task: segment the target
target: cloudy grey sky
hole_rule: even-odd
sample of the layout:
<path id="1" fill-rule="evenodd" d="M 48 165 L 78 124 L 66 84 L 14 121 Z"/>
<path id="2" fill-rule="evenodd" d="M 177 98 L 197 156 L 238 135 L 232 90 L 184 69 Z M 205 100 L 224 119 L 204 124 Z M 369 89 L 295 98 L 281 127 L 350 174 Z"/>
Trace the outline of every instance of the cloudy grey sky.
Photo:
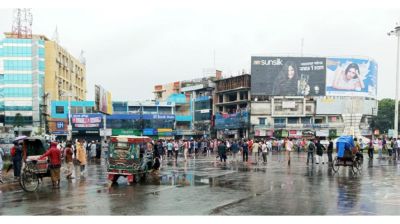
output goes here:
<path id="1" fill-rule="evenodd" d="M 395 37 L 388 37 L 387 32 L 393 29 L 400 20 L 400 6 L 382 1 L 362 5 L 349 1 L 333 1 L 324 3 L 316 1 L 285 1 L 276 4 L 262 1 L 221 1 L 216 3 L 199 1 L 199 4 L 189 4 L 184 1 L 152 1 L 148 3 L 112 4 L 97 6 L 86 5 L 82 8 L 71 8 L 79 4 L 69 4 L 66 8 L 33 8 L 33 33 L 43 34 L 51 38 L 57 25 L 61 45 L 78 58 L 82 48 L 86 53 L 87 67 L 88 100 L 94 100 L 94 84 L 99 84 L 113 93 L 113 100 L 128 100 L 149 99 L 153 97 L 153 85 L 201 77 L 204 69 L 214 67 L 214 51 L 216 68 L 223 71 L 224 76 L 237 75 L 243 70 L 250 72 L 250 60 L 252 55 L 279 55 L 300 56 L 301 40 L 304 39 L 303 51 L 305 56 L 359 56 L 374 58 L 379 65 L 378 76 L 378 98 L 395 97 L 396 52 L 397 42 Z M 0 32 L 11 31 L 12 19 L 12 7 L 0 9 Z"/>

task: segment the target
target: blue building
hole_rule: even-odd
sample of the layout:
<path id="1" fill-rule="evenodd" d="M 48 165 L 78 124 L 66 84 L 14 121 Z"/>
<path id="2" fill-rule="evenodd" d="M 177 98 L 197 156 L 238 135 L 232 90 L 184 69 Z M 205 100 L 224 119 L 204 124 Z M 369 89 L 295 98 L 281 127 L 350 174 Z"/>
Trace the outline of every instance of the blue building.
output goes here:
<path id="1" fill-rule="evenodd" d="M 114 114 L 106 116 L 106 127 L 112 135 L 143 135 L 150 136 L 155 139 L 162 138 L 173 138 L 175 134 L 175 119 L 174 110 L 175 104 L 171 103 L 147 101 L 143 102 L 137 102 L 115 101 L 113 104 L 113 110 Z M 88 140 L 96 139 L 100 139 L 100 129 L 103 129 L 103 115 L 94 111 L 95 101 L 71 101 L 71 114 L 72 138 L 84 138 Z M 59 136 L 66 136 L 68 123 L 68 101 L 51 101 L 51 117 L 49 120 L 49 127 L 50 133 Z"/>
<path id="2" fill-rule="evenodd" d="M 25 134 L 30 134 L 32 131 L 37 132 L 43 124 L 41 118 L 41 108 L 44 90 L 45 66 L 45 45 L 46 37 L 38 35 L 34 35 L 31 39 L 21 39 L 15 38 L 10 34 L 6 33 L 4 39 L 0 40 L 0 125 L 7 127 L 13 127 L 15 122 L 24 124 L 20 131 Z"/>

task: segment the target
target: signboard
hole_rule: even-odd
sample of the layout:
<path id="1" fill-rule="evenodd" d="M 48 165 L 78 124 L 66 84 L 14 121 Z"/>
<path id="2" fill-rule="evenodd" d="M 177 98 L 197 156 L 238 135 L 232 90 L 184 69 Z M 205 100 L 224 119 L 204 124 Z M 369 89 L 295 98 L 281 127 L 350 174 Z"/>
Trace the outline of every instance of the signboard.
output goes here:
<path id="1" fill-rule="evenodd" d="M 372 60 L 368 59 L 342 58 L 327 58 L 326 61 L 327 70 L 326 79 L 326 95 L 335 96 L 359 96 L 376 98 L 377 92 L 377 71 L 378 67 L 376 62 Z"/>
<path id="2" fill-rule="evenodd" d="M 56 128 L 59 129 L 64 129 L 64 122 L 62 121 L 57 121 L 56 124 Z"/>
<path id="3" fill-rule="evenodd" d="M 99 85 L 95 85 L 95 103 L 96 111 L 106 114 L 112 114 L 112 104 L 111 93 L 107 91 L 102 87 Z"/>
<path id="4" fill-rule="evenodd" d="M 111 136 L 112 134 L 112 129 L 99 129 L 100 135 L 101 136 Z"/>
<path id="5" fill-rule="evenodd" d="M 143 135 L 158 135 L 158 133 L 156 129 L 147 128 L 143 130 Z"/>
<path id="6" fill-rule="evenodd" d="M 394 129 L 389 129 L 388 132 L 388 136 L 389 138 L 393 138 L 394 136 Z"/>
<path id="7" fill-rule="evenodd" d="M 295 101 L 282 101 L 282 108 L 285 109 L 292 109 L 296 107 L 295 105 Z"/>
<path id="8" fill-rule="evenodd" d="M 324 96 L 325 94 L 326 58 L 308 57 L 251 57 L 251 90 L 252 95 L 267 96 Z"/>
<path id="9" fill-rule="evenodd" d="M 327 97 L 321 98 L 316 99 L 316 114 L 338 114 L 349 113 L 371 115 L 376 112 L 377 104 L 378 101 L 374 99 L 367 99 L 360 97 L 347 97 L 343 99 L 340 99 L 332 97 Z"/>
<path id="10" fill-rule="evenodd" d="M 141 131 L 140 130 L 132 129 L 112 129 L 112 135 L 134 135 L 139 136 L 141 135 Z"/>
<path id="11" fill-rule="evenodd" d="M 315 136 L 322 137 L 328 137 L 329 135 L 329 130 L 317 130 Z"/>
<path id="12" fill-rule="evenodd" d="M 102 115 L 100 114 L 73 114 L 71 118 L 72 124 L 74 128 L 98 128 L 102 127 Z"/>

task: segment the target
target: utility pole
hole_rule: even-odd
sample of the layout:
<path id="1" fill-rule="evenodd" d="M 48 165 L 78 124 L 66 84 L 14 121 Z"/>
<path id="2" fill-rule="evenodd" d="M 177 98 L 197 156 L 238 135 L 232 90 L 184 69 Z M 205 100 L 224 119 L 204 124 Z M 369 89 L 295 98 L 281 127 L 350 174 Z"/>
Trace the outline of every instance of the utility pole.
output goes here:
<path id="1" fill-rule="evenodd" d="M 394 128 L 394 134 L 395 138 L 398 138 L 398 116 L 399 110 L 398 106 L 399 98 L 399 72 L 400 46 L 400 25 L 396 24 L 396 27 L 391 31 L 387 34 L 390 36 L 394 35 L 397 36 L 398 43 L 397 44 L 397 49 L 396 68 L 396 85 L 395 104 L 395 109 Z"/>

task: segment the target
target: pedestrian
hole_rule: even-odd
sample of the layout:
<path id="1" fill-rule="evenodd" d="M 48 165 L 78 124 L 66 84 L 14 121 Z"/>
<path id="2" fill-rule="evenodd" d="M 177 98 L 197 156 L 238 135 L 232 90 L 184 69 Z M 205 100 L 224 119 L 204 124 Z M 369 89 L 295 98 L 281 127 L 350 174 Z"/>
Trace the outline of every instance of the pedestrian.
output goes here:
<path id="1" fill-rule="evenodd" d="M 328 162 L 331 163 L 333 162 L 332 156 L 333 150 L 333 142 L 331 138 L 329 138 L 329 143 L 327 151 L 328 158 Z"/>
<path id="2" fill-rule="evenodd" d="M 397 144 L 397 159 L 400 160 L 400 140 L 398 137 L 396 142 Z"/>
<path id="3" fill-rule="evenodd" d="M 103 158 L 106 159 L 108 158 L 109 150 L 109 145 L 107 141 L 108 140 L 104 140 L 103 144 L 102 145 L 102 150 Z"/>
<path id="4" fill-rule="evenodd" d="M 168 153 L 167 157 L 170 158 L 171 157 L 172 159 L 173 153 L 173 145 L 171 139 L 167 144 L 167 149 Z"/>
<path id="5" fill-rule="evenodd" d="M 223 159 L 224 161 L 224 163 L 226 163 L 227 155 L 226 157 L 227 149 L 227 148 L 225 144 L 224 145 L 224 141 L 221 141 L 221 142 L 218 147 L 218 151 L 220 158 L 220 160 L 221 164 Z"/>
<path id="6" fill-rule="evenodd" d="M 188 154 L 189 148 L 188 149 L 189 146 L 189 142 L 188 144 L 187 140 L 184 140 L 183 146 L 184 148 L 184 160 L 186 163 Z"/>
<path id="7" fill-rule="evenodd" d="M 377 141 L 378 145 L 378 159 L 382 159 L 382 152 L 383 146 L 383 142 L 379 137 L 378 139 L 378 143 Z"/>
<path id="8" fill-rule="evenodd" d="M 73 179 L 72 174 L 74 169 L 73 160 L 73 154 L 72 145 L 69 141 L 66 145 L 64 152 L 65 156 L 64 155 L 66 166 L 67 166 L 66 171 L 66 178 L 69 179 Z"/>
<path id="9" fill-rule="evenodd" d="M 316 149 L 315 143 L 311 140 L 309 140 L 307 147 L 307 164 L 306 162 L 307 166 L 309 163 L 310 157 L 311 159 L 311 164 L 313 164 L 314 160 L 314 152 Z"/>
<path id="10" fill-rule="evenodd" d="M 101 156 L 101 145 L 99 141 L 100 140 L 96 140 L 95 144 L 96 148 L 95 151 L 96 149 L 96 156 L 95 154 L 96 160 L 100 160 Z"/>
<path id="11" fill-rule="evenodd" d="M 5 155 L 4 151 L 0 146 L 0 183 L 3 184 L 2 174 L 3 164 L 3 156 Z"/>
<path id="12" fill-rule="evenodd" d="M 394 142 L 393 144 L 393 139 L 390 139 L 389 142 L 388 142 L 386 147 L 387 147 L 389 159 L 391 160 L 393 156 L 393 148 Z"/>
<path id="13" fill-rule="evenodd" d="M 50 163 L 49 165 L 51 178 L 53 186 L 53 188 L 59 188 L 60 186 L 60 178 L 61 158 L 61 151 L 57 148 L 57 144 L 56 142 L 52 142 L 50 145 L 50 148 L 41 156 L 37 159 L 39 160 L 44 159 L 42 158 L 47 157 L 50 159 Z"/>
<path id="14" fill-rule="evenodd" d="M 87 162 L 86 150 L 85 149 L 82 142 L 78 141 L 77 144 L 77 160 L 80 166 L 80 175 L 83 176 Z"/>
<path id="15" fill-rule="evenodd" d="M 262 149 L 262 153 L 263 163 L 267 163 L 267 159 L 268 147 L 266 143 L 267 142 L 262 142 L 261 149 Z"/>
<path id="16" fill-rule="evenodd" d="M 323 152 L 325 149 L 325 148 L 320 142 L 320 141 L 319 139 L 316 145 L 316 164 L 319 164 L 321 160 L 322 164 L 324 164 Z"/>
<path id="17" fill-rule="evenodd" d="M 232 161 L 238 162 L 237 161 L 237 154 L 239 151 L 239 146 L 237 142 L 238 141 L 234 141 L 231 146 L 231 150 L 233 158 Z"/>
<path id="18" fill-rule="evenodd" d="M 287 139 L 285 145 L 286 152 L 286 156 L 288 159 L 288 165 L 290 165 L 291 159 L 290 155 L 293 148 L 293 142 L 291 140 Z"/>
<path id="19" fill-rule="evenodd" d="M 14 180 L 19 180 L 21 171 L 22 163 L 22 147 L 23 143 L 21 142 L 19 143 L 15 143 L 13 148 L 15 148 L 11 150 L 14 151 L 10 154 L 12 154 L 13 165 L 14 173 Z"/>
<path id="20" fill-rule="evenodd" d="M 370 159 L 373 159 L 374 149 L 374 147 L 373 140 L 371 139 L 368 145 L 368 155 Z"/>
<path id="21" fill-rule="evenodd" d="M 95 161 L 96 155 L 96 149 L 97 147 L 94 141 L 92 141 L 90 147 L 90 159 L 91 161 Z"/>
<path id="22" fill-rule="evenodd" d="M 248 146 L 248 143 L 245 141 L 247 140 L 245 140 L 242 145 L 243 151 L 243 162 L 248 162 L 249 144 Z"/>
<path id="23" fill-rule="evenodd" d="M 393 144 L 392 149 L 393 147 L 393 157 L 396 161 L 397 157 L 397 151 L 398 149 L 397 140 L 395 137 L 392 142 Z"/>
<path id="24" fill-rule="evenodd" d="M 260 146 L 258 142 L 259 141 L 255 141 L 252 145 L 252 157 L 253 163 L 257 163 L 257 162 L 259 158 L 259 150 Z"/>
<path id="25" fill-rule="evenodd" d="M 178 161 L 179 147 L 179 145 L 177 141 L 176 140 L 173 144 L 174 146 L 174 151 L 175 161 Z"/>

